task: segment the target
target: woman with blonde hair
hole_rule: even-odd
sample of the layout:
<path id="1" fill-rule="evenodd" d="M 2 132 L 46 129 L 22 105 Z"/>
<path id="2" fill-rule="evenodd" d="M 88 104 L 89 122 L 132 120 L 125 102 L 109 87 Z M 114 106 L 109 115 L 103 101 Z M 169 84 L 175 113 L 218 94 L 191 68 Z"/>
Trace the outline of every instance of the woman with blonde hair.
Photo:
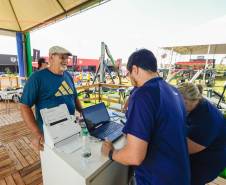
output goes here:
<path id="1" fill-rule="evenodd" d="M 185 105 L 187 111 L 188 143 L 188 147 L 190 156 L 191 174 L 191 185 L 204 185 L 209 182 L 216 178 L 220 173 L 226 166 L 226 121 L 222 113 L 211 103 L 202 96 L 202 92 L 203 90 L 202 86 L 191 83 L 184 83 L 178 88 L 181 93 L 184 99 Z"/>

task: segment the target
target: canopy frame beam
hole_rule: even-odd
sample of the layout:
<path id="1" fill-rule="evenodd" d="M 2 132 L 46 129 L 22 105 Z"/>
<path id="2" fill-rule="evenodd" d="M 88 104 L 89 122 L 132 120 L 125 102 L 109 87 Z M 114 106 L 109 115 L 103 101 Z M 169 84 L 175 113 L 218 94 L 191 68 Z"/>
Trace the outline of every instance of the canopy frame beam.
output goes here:
<path id="1" fill-rule="evenodd" d="M 64 12 L 65 14 L 66 12 L 66 10 L 65 9 L 59 0 L 56 0 L 59 5 Z"/>
<path id="2" fill-rule="evenodd" d="M 20 31 L 22 31 L 21 27 L 16 14 L 13 6 L 11 0 L 9 0 L 10 6 L 12 10 L 16 20 L 19 27 Z"/>
<path id="3" fill-rule="evenodd" d="M 206 71 L 208 64 L 209 57 L 211 46 L 212 45 L 208 45 L 208 48 L 206 61 L 204 69 L 203 82 L 204 83 L 205 83 Z"/>

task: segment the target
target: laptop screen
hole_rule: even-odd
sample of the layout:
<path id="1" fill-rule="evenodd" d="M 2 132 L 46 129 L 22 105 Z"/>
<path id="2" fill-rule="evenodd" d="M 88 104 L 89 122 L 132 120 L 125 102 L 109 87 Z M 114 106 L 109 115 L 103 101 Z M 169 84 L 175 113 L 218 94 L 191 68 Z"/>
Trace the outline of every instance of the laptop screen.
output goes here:
<path id="1" fill-rule="evenodd" d="M 82 111 L 83 117 L 89 131 L 90 130 L 95 129 L 95 127 L 102 123 L 110 121 L 110 118 L 104 103 L 100 103 L 95 105 L 94 105 L 83 109 Z"/>

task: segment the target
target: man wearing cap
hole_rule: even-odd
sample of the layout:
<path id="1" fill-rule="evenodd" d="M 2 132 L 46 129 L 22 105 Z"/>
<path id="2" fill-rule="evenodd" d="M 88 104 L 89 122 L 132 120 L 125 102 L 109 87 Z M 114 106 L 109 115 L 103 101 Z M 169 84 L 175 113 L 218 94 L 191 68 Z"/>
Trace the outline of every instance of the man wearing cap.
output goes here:
<path id="1" fill-rule="evenodd" d="M 77 96 L 77 92 L 74 85 L 73 80 L 70 74 L 66 71 L 68 58 L 72 54 L 67 50 L 59 46 L 54 46 L 49 49 L 49 67 L 42 70 L 36 72 L 31 75 L 26 84 L 24 88 L 23 94 L 21 98 L 21 109 L 22 115 L 26 124 L 32 132 L 34 136 L 34 138 L 32 142 L 36 149 L 41 150 L 43 149 L 43 144 L 44 140 L 43 135 L 43 122 L 42 118 L 40 114 L 40 110 L 44 108 L 50 108 L 55 107 L 61 104 L 66 104 L 69 111 L 71 115 L 74 115 L 75 109 L 81 113 L 81 104 Z M 35 104 L 35 112 L 36 116 L 34 117 L 31 107 Z"/>
<path id="2" fill-rule="evenodd" d="M 120 149 L 115 149 L 111 142 L 105 141 L 102 146 L 102 153 L 107 156 L 112 160 L 125 165 L 130 165 L 134 167 L 135 175 L 135 180 L 137 185 L 190 185 L 190 173 L 188 153 L 185 132 L 185 127 L 186 113 L 182 98 L 176 88 L 169 85 L 157 74 L 157 62 L 155 57 L 152 52 L 146 49 L 142 49 L 133 53 L 129 58 L 127 65 L 132 85 L 136 87 L 130 98 L 127 115 L 127 121 L 123 130 L 124 134 L 126 134 L 126 145 Z"/>

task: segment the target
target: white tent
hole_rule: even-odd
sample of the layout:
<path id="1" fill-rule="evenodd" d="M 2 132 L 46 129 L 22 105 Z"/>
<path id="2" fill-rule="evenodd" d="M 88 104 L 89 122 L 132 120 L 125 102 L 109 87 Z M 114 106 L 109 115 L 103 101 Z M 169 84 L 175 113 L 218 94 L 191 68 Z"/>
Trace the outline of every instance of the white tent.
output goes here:
<path id="1" fill-rule="evenodd" d="M 163 45 L 161 48 L 169 50 L 173 50 L 175 52 L 182 54 L 188 54 L 186 55 L 193 54 L 226 54 L 226 16 L 219 18 L 202 25 L 199 26 L 186 32 L 181 33 L 175 40 Z"/>

